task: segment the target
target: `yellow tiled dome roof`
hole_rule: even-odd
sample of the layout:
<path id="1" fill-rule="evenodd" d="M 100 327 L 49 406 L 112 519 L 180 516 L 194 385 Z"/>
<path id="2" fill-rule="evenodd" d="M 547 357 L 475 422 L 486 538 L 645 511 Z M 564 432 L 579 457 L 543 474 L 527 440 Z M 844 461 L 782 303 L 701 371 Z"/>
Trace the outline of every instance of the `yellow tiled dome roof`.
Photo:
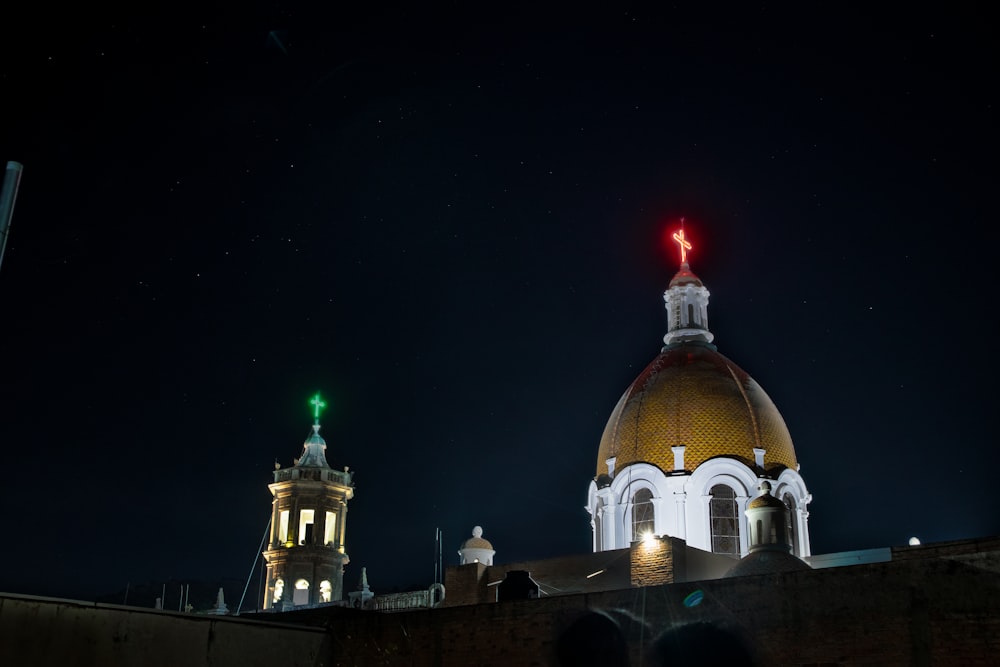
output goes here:
<path id="1" fill-rule="evenodd" d="M 493 546 L 489 541 L 482 537 L 483 533 L 483 529 L 479 526 L 474 526 L 472 533 L 472 537 L 468 538 L 462 545 L 461 549 L 483 549 L 492 550 Z"/>
<path id="2" fill-rule="evenodd" d="M 493 549 L 492 544 L 488 540 L 481 538 L 471 537 L 464 542 L 461 548 L 466 549 L 472 548 L 483 549 Z"/>
<path id="3" fill-rule="evenodd" d="M 747 508 L 749 510 L 769 507 L 782 510 L 788 509 L 782 501 L 771 495 L 771 486 L 769 482 L 765 481 L 760 486 L 760 495 L 754 498 L 748 503 Z"/>
<path id="4" fill-rule="evenodd" d="M 673 446 L 685 445 L 684 466 L 689 472 L 708 459 L 721 456 L 736 458 L 751 467 L 755 465 L 754 448 L 765 448 L 764 469 L 769 472 L 787 467 L 797 469 L 797 462 L 790 434 L 777 408 L 761 387 L 745 372 L 708 344 L 693 342 L 668 346 L 648 365 L 625 392 L 614 409 L 603 434 L 598 454 L 597 475 L 608 474 L 607 458 L 616 457 L 615 470 L 619 471 L 631 463 L 644 462 L 655 465 L 665 472 L 674 470 Z"/>

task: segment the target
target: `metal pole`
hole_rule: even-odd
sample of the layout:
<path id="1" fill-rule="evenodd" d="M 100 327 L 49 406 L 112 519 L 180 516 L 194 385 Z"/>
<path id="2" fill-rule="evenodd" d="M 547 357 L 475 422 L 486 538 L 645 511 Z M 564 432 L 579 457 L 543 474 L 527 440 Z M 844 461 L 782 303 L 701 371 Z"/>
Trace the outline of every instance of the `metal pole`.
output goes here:
<path id="1" fill-rule="evenodd" d="M 269 517 L 264 533 L 252 566 L 242 595 L 236 612 L 234 615 L 239 616 L 244 600 L 258 560 L 262 552 L 263 546 L 271 527 L 271 517 Z M 260 593 L 265 591 L 259 591 Z"/>
<path id="2" fill-rule="evenodd" d="M 0 264 L 1 266 L 13 211 L 23 167 L 20 163 L 13 161 L 8 161 L 5 176 L 0 194 Z"/>

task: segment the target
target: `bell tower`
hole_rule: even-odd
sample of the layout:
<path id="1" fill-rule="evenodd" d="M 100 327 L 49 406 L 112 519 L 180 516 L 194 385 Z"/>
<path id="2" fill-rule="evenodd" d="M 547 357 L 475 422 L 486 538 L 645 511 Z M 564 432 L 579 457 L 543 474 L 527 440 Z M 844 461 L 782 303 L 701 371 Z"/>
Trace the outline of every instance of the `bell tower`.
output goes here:
<path id="1" fill-rule="evenodd" d="M 352 475 L 346 466 L 343 471 L 331 469 L 326 458 L 327 444 L 320 434 L 319 413 L 326 405 L 317 393 L 310 402 L 313 406 L 314 420 L 311 433 L 305 442 L 302 455 L 287 469 L 275 464 L 274 481 L 268 485 L 273 497 L 273 511 L 268 545 L 263 554 L 266 565 L 266 585 L 262 608 L 287 610 L 299 606 L 338 601 L 343 597 L 343 568 L 349 561 L 345 546 L 347 502 L 354 496 Z"/>

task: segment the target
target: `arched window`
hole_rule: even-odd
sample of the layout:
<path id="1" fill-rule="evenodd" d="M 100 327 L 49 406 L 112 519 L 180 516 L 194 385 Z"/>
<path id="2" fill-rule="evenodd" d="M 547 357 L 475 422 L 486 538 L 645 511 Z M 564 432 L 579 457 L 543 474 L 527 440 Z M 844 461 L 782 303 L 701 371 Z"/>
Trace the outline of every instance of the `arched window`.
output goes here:
<path id="1" fill-rule="evenodd" d="M 796 528 L 797 515 L 795 497 L 790 493 L 785 493 L 782 498 L 786 508 L 786 516 L 787 538 L 788 543 L 792 548 L 792 553 L 799 556 L 798 534 Z"/>
<path id="2" fill-rule="evenodd" d="M 688 326 L 692 327 L 696 325 L 694 305 L 688 302 Z"/>
<path id="3" fill-rule="evenodd" d="M 282 578 L 278 578 L 275 582 L 274 587 L 273 599 L 273 603 L 277 603 L 281 601 L 283 595 L 284 587 L 284 582 Z"/>
<path id="4" fill-rule="evenodd" d="M 309 604 L 309 582 L 304 579 L 298 579 L 295 583 L 295 588 L 293 596 L 293 605 L 302 605 Z"/>
<path id="5" fill-rule="evenodd" d="M 737 513 L 737 505 L 735 493 L 729 486 L 721 484 L 711 487 L 710 514 L 712 549 L 714 553 L 726 554 L 738 558 L 740 554 L 740 528 Z"/>
<path id="6" fill-rule="evenodd" d="M 632 499 L 632 541 L 636 541 L 642 539 L 646 533 L 653 533 L 655 528 L 654 515 L 654 510 L 652 501 L 653 495 L 651 490 L 647 488 L 642 488 L 635 492 Z"/>
<path id="7" fill-rule="evenodd" d="M 326 603 L 331 602 L 332 598 L 332 586 L 330 580 L 325 580 L 320 583 L 320 601 Z"/>

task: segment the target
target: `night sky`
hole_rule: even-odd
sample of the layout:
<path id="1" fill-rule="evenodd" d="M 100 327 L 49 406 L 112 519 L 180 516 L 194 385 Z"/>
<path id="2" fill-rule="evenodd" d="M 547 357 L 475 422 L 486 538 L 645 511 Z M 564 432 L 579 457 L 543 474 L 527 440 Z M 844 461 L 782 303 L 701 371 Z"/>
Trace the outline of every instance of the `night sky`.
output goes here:
<path id="1" fill-rule="evenodd" d="M 18 14 L 0 24 L 0 159 L 26 165 L 0 277 L 0 444 L 6 461 L 3 500 L 8 545 L 0 559 L 0 590 L 90 599 L 139 584 L 246 579 L 268 521 L 273 461 L 291 466 L 311 428 L 310 396 L 319 390 L 330 406 L 322 418 L 331 466 L 355 470 L 356 497 L 349 505 L 345 589 L 353 589 L 364 565 L 374 591 L 427 587 L 433 576 L 435 527 L 444 530 L 445 564 L 457 564 L 456 548 L 479 523 L 504 562 L 590 551 L 591 537 L 585 503 L 602 430 L 620 394 L 660 349 L 667 322 L 661 296 L 679 261 L 661 238 L 683 216 L 692 242 L 691 266 L 712 292 L 709 319 L 719 350 L 756 378 L 783 412 L 809 489 L 813 554 L 999 534 L 997 419 L 996 290 L 997 87 L 995 23 L 952 9 L 890 11 L 764 7 L 711 13 L 516 9 L 318 10 L 310 5 L 246 3 L 239 10 L 138 7 L 125 15 L 88 6 L 57 18 Z"/>

